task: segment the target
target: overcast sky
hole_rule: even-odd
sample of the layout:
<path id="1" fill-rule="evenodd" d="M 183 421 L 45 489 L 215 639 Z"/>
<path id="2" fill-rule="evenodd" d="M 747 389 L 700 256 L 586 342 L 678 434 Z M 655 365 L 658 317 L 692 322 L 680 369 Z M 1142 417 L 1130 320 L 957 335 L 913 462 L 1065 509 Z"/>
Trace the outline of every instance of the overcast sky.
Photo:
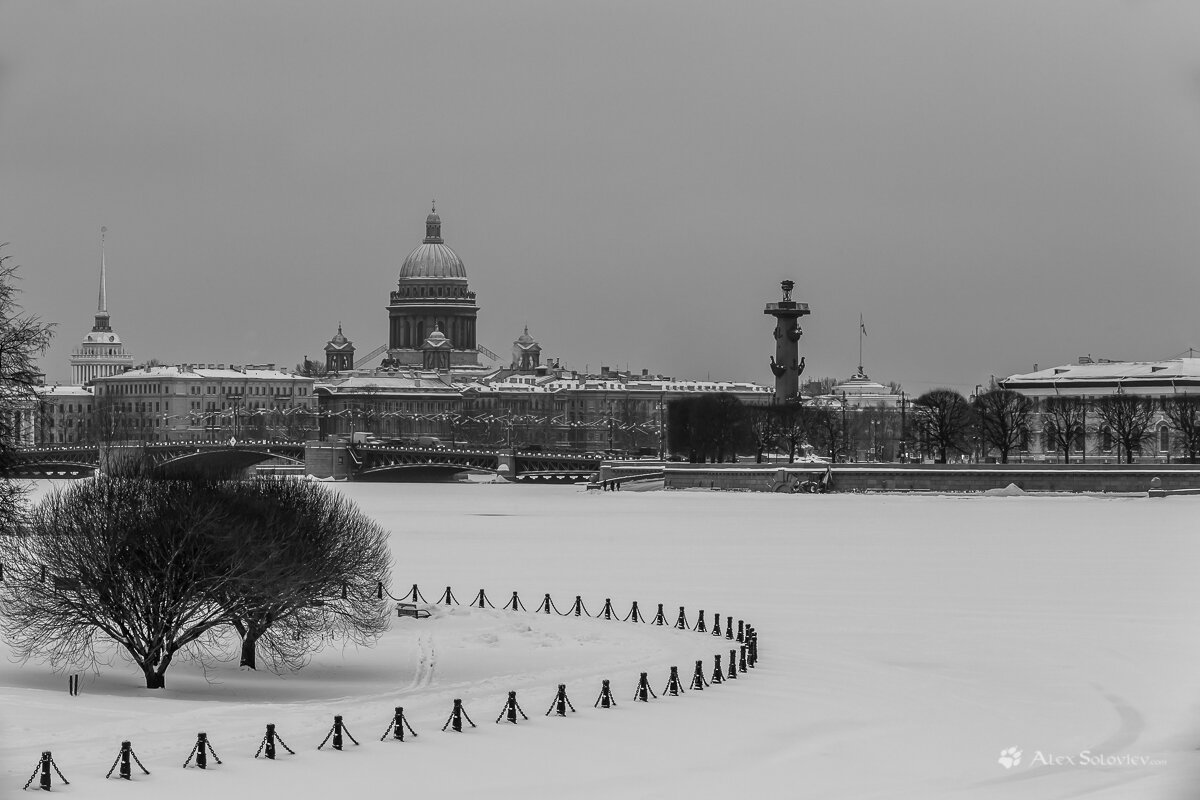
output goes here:
<path id="1" fill-rule="evenodd" d="M 362 354 L 387 341 L 387 300 L 404 257 L 421 241 L 430 201 L 436 197 L 446 242 L 462 257 L 480 305 L 479 342 L 504 354 L 526 324 L 547 355 L 573 367 L 627 366 L 681 377 L 771 381 L 772 321 L 762 310 L 789 277 L 812 309 L 801 344 L 810 376 L 850 376 L 858 366 L 858 314 L 866 320 L 865 371 L 914 392 L 947 384 L 968 393 L 989 378 L 1072 361 L 1080 355 L 1141 360 L 1169 358 L 1200 342 L 1200 2 L 1098 0 L 683 2 L 244 2 L 0 1 L 0 240 L 22 269 L 25 309 L 60 325 L 45 367 L 49 381 L 69 380 L 68 355 L 90 328 L 96 305 L 100 226 L 108 226 L 108 296 L 113 325 L 140 361 L 293 364 L 319 354 L 340 320 Z"/>

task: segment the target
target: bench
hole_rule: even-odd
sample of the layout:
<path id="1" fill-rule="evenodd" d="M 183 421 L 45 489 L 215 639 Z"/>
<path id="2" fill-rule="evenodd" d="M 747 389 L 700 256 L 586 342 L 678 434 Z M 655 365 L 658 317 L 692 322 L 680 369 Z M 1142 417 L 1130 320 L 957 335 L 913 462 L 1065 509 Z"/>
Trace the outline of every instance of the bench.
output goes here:
<path id="1" fill-rule="evenodd" d="M 396 607 L 398 617 L 411 617 L 415 619 L 430 618 L 430 613 L 426 608 L 418 607 L 415 603 L 399 602 Z"/>

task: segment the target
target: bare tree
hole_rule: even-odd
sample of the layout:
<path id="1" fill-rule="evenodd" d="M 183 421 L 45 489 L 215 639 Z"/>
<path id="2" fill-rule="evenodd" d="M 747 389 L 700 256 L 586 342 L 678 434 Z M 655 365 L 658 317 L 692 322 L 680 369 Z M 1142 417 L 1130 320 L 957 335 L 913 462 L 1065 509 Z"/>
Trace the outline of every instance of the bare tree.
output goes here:
<path id="1" fill-rule="evenodd" d="M 1200 395 L 1176 395 L 1167 399 L 1165 406 L 1165 415 L 1178 435 L 1175 442 L 1176 450 L 1184 455 L 1190 463 L 1196 463 L 1200 458 Z"/>
<path id="2" fill-rule="evenodd" d="M 41 419 L 41 404 L 35 389 L 43 380 L 35 360 L 48 349 L 53 332 L 53 325 L 41 322 L 38 317 L 24 313 L 18 301 L 17 266 L 10 263 L 11 256 L 0 255 L 0 535 L 11 532 L 19 525 L 25 502 L 24 483 L 6 479 L 3 474 L 12 463 L 15 448 L 19 443 L 24 428 L 33 429 Z"/>
<path id="3" fill-rule="evenodd" d="M 163 688 L 166 670 L 178 654 L 217 655 L 228 641 L 229 625 L 241 632 L 253 667 L 255 643 L 262 642 L 274 666 L 299 667 L 308 651 L 334 638 L 368 644 L 386 627 L 386 612 L 374 593 L 378 581 L 387 581 L 386 534 L 348 502 L 316 485 L 288 482 L 245 483 L 196 479 L 167 481 L 139 477 L 106 477 L 76 484 L 43 500 L 20 535 L 0 537 L 0 562 L 5 566 L 5 581 L 0 584 L 0 623 L 16 657 L 48 661 L 54 668 L 97 666 L 116 652 L 125 653 L 144 673 L 147 688 Z"/>
<path id="4" fill-rule="evenodd" d="M 1086 402 L 1082 397 L 1064 396 L 1056 396 L 1045 399 L 1043 422 L 1043 429 L 1047 442 L 1054 445 L 1062 452 L 1064 463 L 1070 463 L 1070 452 L 1073 443 L 1085 435 L 1084 430 L 1087 408 Z"/>
<path id="5" fill-rule="evenodd" d="M 751 406 L 746 408 L 749 435 L 754 445 L 756 456 L 756 463 L 763 463 L 764 454 L 768 449 L 773 450 L 780 438 L 780 406 L 771 403 L 771 405 Z"/>
<path id="6" fill-rule="evenodd" d="M 236 523 L 225 530 L 222 549 L 228 553 L 238 579 L 224 587 L 223 603 L 230 611 L 231 623 L 241 638 L 241 666 L 257 668 L 257 651 L 261 650 L 273 669 L 302 667 L 312 652 L 334 639 L 363 645 L 372 644 L 387 627 L 387 609 L 376 593 L 377 584 L 389 582 L 390 562 L 386 532 L 348 500 L 318 485 L 290 480 L 262 479 L 254 481 L 225 483 L 220 489 L 229 507 L 237 509 Z M 242 562 L 253 565 L 247 570 L 237 569 Z"/>
<path id="7" fill-rule="evenodd" d="M 330 372 L 324 363 L 318 360 L 311 360 L 305 357 L 305 359 L 295 367 L 295 373 L 306 377 L 321 378 L 329 377 Z"/>
<path id="8" fill-rule="evenodd" d="M 1142 444 L 1153 435 L 1150 430 L 1155 412 L 1154 403 L 1151 398 L 1122 393 L 1100 397 L 1096 403 L 1096 411 L 1101 420 L 1110 430 L 1119 447 L 1118 454 L 1118 462 L 1121 457 L 1120 449 L 1124 450 L 1126 463 L 1132 463 L 1136 453 L 1140 452 Z"/>
<path id="9" fill-rule="evenodd" d="M 1028 434 L 1028 425 L 1032 404 L 1027 397 L 1010 389 L 995 389 L 975 396 L 974 407 L 985 449 L 993 448 L 999 452 L 1000 463 L 1008 463 L 1010 453 L 1021 446 Z"/>
<path id="10" fill-rule="evenodd" d="M 810 443 L 827 454 L 830 461 L 837 462 L 840 456 L 844 456 L 845 448 L 845 433 L 842 421 L 842 415 L 836 410 L 826 405 L 814 405 L 809 407 L 811 416 L 809 426 L 811 437 Z"/>
<path id="11" fill-rule="evenodd" d="M 44 499 L 33 511 L 26 532 L 0 539 L 0 554 L 6 573 L 0 592 L 3 630 L 17 658 L 47 660 L 53 668 L 90 667 L 106 662 L 110 647 L 124 652 L 144 673 L 147 688 L 163 688 L 165 672 L 181 649 L 204 649 L 214 644 L 213 631 L 229 621 L 226 611 L 211 598 L 231 577 L 211 569 L 211 540 L 230 520 L 218 504 L 204 501 L 193 484 L 130 478 L 104 478 L 75 484 Z"/>
<path id="12" fill-rule="evenodd" d="M 950 452 L 967 453 L 969 448 L 968 438 L 973 424 L 972 410 L 966 399 L 959 393 L 950 389 L 933 389 L 921 395 L 912 403 L 913 424 L 923 442 L 934 452 L 936 463 L 946 463 Z"/>
<path id="13" fill-rule="evenodd" d="M 797 451 L 812 438 L 811 429 L 813 422 L 813 409 L 795 401 L 788 401 L 773 408 L 775 414 L 777 439 L 788 447 L 789 463 L 794 463 Z"/>

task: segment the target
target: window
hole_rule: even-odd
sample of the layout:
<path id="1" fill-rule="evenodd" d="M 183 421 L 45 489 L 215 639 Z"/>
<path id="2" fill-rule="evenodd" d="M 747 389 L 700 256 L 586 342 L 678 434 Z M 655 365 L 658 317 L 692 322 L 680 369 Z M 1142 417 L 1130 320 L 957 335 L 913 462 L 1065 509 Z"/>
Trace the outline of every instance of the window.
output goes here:
<path id="1" fill-rule="evenodd" d="M 1101 447 L 1104 452 L 1111 452 L 1113 448 L 1113 438 L 1111 429 L 1106 427 L 1101 430 Z"/>
<path id="2" fill-rule="evenodd" d="M 1164 425 L 1159 428 L 1159 448 L 1160 452 L 1168 452 L 1170 448 L 1170 435 L 1168 426 Z"/>

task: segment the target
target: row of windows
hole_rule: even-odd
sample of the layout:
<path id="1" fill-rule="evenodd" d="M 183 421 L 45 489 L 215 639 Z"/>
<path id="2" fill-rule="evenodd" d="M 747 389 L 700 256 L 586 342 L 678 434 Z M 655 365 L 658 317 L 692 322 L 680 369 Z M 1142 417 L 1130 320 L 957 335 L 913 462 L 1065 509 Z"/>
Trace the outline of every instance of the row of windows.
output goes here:
<path id="1" fill-rule="evenodd" d="M 420 287 L 402 287 L 396 294 L 403 297 L 451 297 L 466 298 L 473 295 L 464 286 L 432 287 L 418 286 Z"/>
<path id="2" fill-rule="evenodd" d="M 1104 428 L 1099 433 L 1099 447 L 1102 452 L 1113 452 L 1116 441 L 1111 430 Z M 1157 435 L 1157 443 L 1159 452 L 1169 452 L 1171 440 L 1169 426 L 1163 425 L 1158 428 Z M 1043 451 L 1048 452 L 1058 452 L 1058 443 L 1050 434 L 1043 434 Z M 1073 438 L 1071 450 L 1077 453 L 1083 452 L 1085 444 L 1084 435 L 1081 431 Z"/>
<path id="3" fill-rule="evenodd" d="M 290 396 L 293 391 L 289 386 L 278 385 L 244 384 L 240 386 L 230 385 L 216 385 L 210 384 L 203 387 L 203 394 L 247 394 L 259 396 Z M 96 387 L 96 395 L 106 393 L 124 395 L 160 395 L 164 393 L 163 385 L 156 383 L 120 383 Z M 296 386 L 294 392 L 296 396 L 308 396 L 308 386 Z M 201 394 L 202 386 L 193 384 L 189 389 L 189 394 Z"/>

